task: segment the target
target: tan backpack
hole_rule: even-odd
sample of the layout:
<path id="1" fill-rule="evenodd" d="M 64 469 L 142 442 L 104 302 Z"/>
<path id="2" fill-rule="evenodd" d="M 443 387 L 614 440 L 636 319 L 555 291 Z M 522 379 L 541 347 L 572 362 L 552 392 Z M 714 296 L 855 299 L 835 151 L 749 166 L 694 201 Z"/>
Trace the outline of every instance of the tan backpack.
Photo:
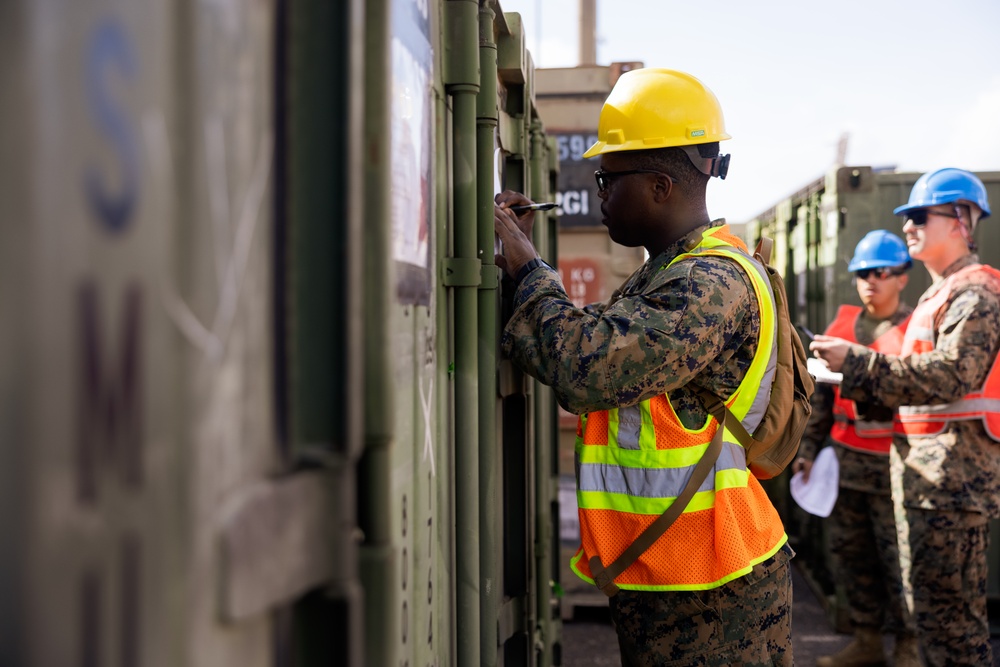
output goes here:
<path id="1" fill-rule="evenodd" d="M 749 470 L 759 479 L 769 479 L 777 475 L 794 459 L 812 410 L 810 397 L 814 389 L 814 380 L 807 370 L 807 356 L 800 337 L 790 319 L 784 283 L 781 276 L 769 263 L 773 244 L 771 238 L 763 237 L 754 252 L 754 258 L 764 266 L 775 298 L 777 330 L 777 365 L 768 406 L 762 420 L 751 436 L 736 418 L 726 419 L 726 426 L 745 448 Z M 722 401 L 703 389 L 701 395 L 711 413 L 722 423 L 721 413 L 728 410 Z"/>
<path id="2" fill-rule="evenodd" d="M 771 285 L 776 307 L 777 339 L 777 363 L 769 402 L 764 417 L 751 436 L 719 397 L 704 389 L 698 391 L 709 412 L 735 436 L 745 449 L 749 469 L 757 479 L 768 479 L 777 475 L 794 459 L 812 410 L 810 400 L 814 387 L 814 380 L 807 370 L 806 355 L 802 342 L 790 319 L 784 283 L 780 275 L 769 263 L 773 244 L 771 238 L 763 237 L 754 252 L 754 257 L 764 268 Z M 656 542 L 684 510 L 713 467 L 722 449 L 723 428 L 718 428 L 707 450 L 695 468 L 685 487 L 672 504 L 613 562 L 605 568 L 597 555 L 588 561 L 596 584 L 609 598 L 619 591 L 614 579 Z"/>

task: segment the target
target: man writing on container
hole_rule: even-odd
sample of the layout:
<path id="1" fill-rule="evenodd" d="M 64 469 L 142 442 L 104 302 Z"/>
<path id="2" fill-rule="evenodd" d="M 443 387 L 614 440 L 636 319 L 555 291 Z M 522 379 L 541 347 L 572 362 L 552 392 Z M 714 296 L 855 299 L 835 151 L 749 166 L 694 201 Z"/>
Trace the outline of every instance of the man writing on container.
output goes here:
<path id="1" fill-rule="evenodd" d="M 775 306 L 763 271 L 723 221 L 709 218 L 704 195 L 710 176 L 725 176 L 729 157 L 719 155 L 718 142 L 728 138 L 716 96 L 693 76 L 672 70 L 638 69 L 621 76 L 602 109 L 597 142 L 584 156 L 601 156 L 596 176 L 604 221 L 613 240 L 629 247 L 645 246 L 650 258 L 604 303 L 575 309 L 555 271 L 539 259 L 530 239 L 532 213 L 517 216 L 508 207 L 529 202 L 523 195 L 507 191 L 497 196 L 496 229 L 505 249 L 496 262 L 516 281 L 515 311 L 502 336 L 503 349 L 521 369 L 553 388 L 562 407 L 581 415 L 576 448 L 578 502 L 583 543 L 571 565 L 580 578 L 595 582 L 594 567 L 608 567 L 673 503 L 719 426 L 696 392 L 701 387 L 724 399 L 751 433 L 764 414 L 773 377 Z M 790 618 L 791 586 L 787 537 L 776 511 L 747 466 L 742 446 L 728 441 L 711 474 L 671 527 L 602 590 L 607 592 L 624 665 L 652 665 L 670 661 L 715 665 L 791 665 Z"/>
<path id="2" fill-rule="evenodd" d="M 838 338 L 818 336 L 810 348 L 834 370 L 844 373 L 840 393 L 861 405 L 872 401 L 900 409 L 889 461 L 904 584 L 912 586 L 912 607 L 927 665 L 992 665 L 986 598 L 988 520 L 1000 517 L 1000 457 L 996 440 L 1000 439 L 1000 375 L 995 366 L 1000 330 L 1000 272 L 979 262 L 973 235 L 978 222 L 991 214 L 984 185 L 973 173 L 949 168 L 925 174 L 914 185 L 907 204 L 894 210 L 905 218 L 903 228 L 911 257 L 924 263 L 933 281 L 914 309 L 899 356 L 883 354 Z"/>

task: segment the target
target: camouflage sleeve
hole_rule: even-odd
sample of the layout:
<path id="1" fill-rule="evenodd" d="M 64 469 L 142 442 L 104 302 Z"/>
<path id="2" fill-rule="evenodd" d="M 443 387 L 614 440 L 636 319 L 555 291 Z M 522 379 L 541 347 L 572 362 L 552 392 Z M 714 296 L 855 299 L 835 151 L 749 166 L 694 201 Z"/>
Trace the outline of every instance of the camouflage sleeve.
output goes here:
<path id="1" fill-rule="evenodd" d="M 803 435 L 799 450 L 798 456 L 808 460 L 814 460 L 819 450 L 823 447 L 832 427 L 834 420 L 833 412 L 834 392 L 832 385 L 821 383 L 817 383 L 810 399 L 812 407 L 812 413 Z"/>
<path id="2" fill-rule="evenodd" d="M 926 405 L 943 404 L 956 400 L 981 385 L 995 356 L 997 347 L 997 333 L 1000 329 L 1000 305 L 996 294 L 980 286 L 971 286 L 956 292 L 939 319 L 934 350 L 926 353 L 901 357 L 880 354 L 868 349 L 851 348 L 843 366 L 844 382 L 841 387 L 842 394 L 857 401 L 875 402 L 894 408 L 904 405 Z"/>
<path id="3" fill-rule="evenodd" d="M 553 388 L 562 407 L 574 413 L 631 405 L 686 384 L 710 362 L 733 352 L 725 349 L 748 312 L 748 280 L 735 262 L 724 258 L 710 257 L 682 261 L 655 273 L 651 281 L 611 300 L 602 311 L 574 307 L 553 270 L 535 270 L 521 283 L 515 296 L 515 311 L 502 336 L 502 349 L 518 367 Z"/>
<path id="4" fill-rule="evenodd" d="M 583 310 L 586 314 L 594 316 L 598 316 L 605 311 L 608 305 L 607 302 L 599 302 L 597 303 L 589 304 L 583 307 Z"/>

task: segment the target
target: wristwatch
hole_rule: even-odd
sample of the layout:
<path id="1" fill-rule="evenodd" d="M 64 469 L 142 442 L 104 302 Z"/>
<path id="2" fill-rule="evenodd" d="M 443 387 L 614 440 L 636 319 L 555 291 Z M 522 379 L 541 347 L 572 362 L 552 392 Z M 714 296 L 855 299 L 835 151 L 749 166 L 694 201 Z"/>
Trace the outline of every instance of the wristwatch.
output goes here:
<path id="1" fill-rule="evenodd" d="M 539 257 L 535 257 L 522 266 L 518 272 L 517 276 L 515 278 L 515 285 L 519 285 L 528 274 L 536 268 L 543 266 L 550 266 Z"/>

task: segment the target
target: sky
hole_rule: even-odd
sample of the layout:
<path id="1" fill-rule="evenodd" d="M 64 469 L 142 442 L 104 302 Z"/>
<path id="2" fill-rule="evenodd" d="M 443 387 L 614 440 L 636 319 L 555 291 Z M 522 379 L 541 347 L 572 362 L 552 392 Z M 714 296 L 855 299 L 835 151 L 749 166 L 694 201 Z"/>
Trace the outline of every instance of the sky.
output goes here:
<path id="1" fill-rule="evenodd" d="M 641 60 L 645 66 L 678 69 L 695 75 L 713 91 L 721 103 L 730 140 L 722 143 L 723 152 L 733 155 L 727 180 L 711 179 L 707 197 L 710 216 L 745 222 L 825 174 L 837 163 L 838 143 L 847 136 L 846 164 L 919 172 L 950 166 L 977 171 L 1000 171 L 1000 0 L 836 0 L 822 4 L 803 0 L 597 0 L 597 64 Z M 521 13 L 528 49 L 537 68 L 572 67 L 579 63 L 579 0 L 499 0 L 503 11 Z"/>

